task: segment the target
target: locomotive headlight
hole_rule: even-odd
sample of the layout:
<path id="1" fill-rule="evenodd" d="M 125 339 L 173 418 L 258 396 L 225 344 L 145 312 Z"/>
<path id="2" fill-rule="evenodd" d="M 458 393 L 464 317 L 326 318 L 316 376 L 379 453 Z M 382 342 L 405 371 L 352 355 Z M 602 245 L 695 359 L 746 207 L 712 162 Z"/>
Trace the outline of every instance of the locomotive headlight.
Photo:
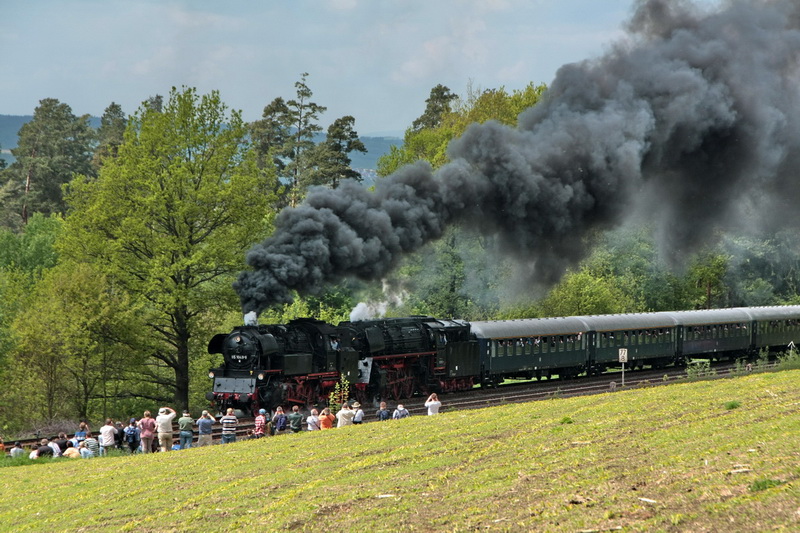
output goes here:
<path id="1" fill-rule="evenodd" d="M 215 375 L 213 371 L 209 371 L 208 376 L 211 380 L 212 379 L 216 376 Z"/>
<path id="2" fill-rule="evenodd" d="M 263 372 L 258 374 L 258 378 L 259 380 L 263 380 L 265 378 L 265 374 Z"/>

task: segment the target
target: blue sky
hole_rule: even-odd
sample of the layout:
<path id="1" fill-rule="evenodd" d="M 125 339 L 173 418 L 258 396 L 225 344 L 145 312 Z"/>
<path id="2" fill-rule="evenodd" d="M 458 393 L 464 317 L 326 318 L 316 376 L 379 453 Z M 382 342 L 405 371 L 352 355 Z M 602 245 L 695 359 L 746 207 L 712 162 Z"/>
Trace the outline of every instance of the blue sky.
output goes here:
<path id="1" fill-rule="evenodd" d="M 40 99 L 52 97 L 70 105 L 74 113 L 98 115 L 114 100 L 130 115 L 149 96 L 168 93 L 171 86 L 194 86 L 202 93 L 218 89 L 226 105 L 243 111 L 246 121 L 259 118 L 264 106 L 277 96 L 294 97 L 294 82 L 306 71 L 315 102 L 328 108 L 322 119 L 323 126 L 344 115 L 354 115 L 359 134 L 401 134 L 422 111 L 431 88 L 440 82 L 462 96 L 470 83 L 474 88 L 522 88 L 530 82 L 549 83 L 560 65 L 600 55 L 612 41 L 623 37 L 622 26 L 632 9 L 632 0 L 333 0 L 312 2 L 306 0 L 174 1 L 152 0 L 35 0 L 8 2 L 0 11 L 0 114 L 32 114 Z"/>

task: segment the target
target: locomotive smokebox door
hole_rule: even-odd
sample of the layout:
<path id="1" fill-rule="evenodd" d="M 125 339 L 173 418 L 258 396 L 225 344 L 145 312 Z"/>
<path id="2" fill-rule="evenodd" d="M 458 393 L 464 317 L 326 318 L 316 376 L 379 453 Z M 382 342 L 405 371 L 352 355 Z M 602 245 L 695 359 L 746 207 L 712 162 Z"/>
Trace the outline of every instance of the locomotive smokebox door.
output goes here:
<path id="1" fill-rule="evenodd" d="M 351 348 L 344 348 L 339 352 L 340 358 L 340 375 L 348 380 L 351 384 L 359 382 L 359 354 Z"/>

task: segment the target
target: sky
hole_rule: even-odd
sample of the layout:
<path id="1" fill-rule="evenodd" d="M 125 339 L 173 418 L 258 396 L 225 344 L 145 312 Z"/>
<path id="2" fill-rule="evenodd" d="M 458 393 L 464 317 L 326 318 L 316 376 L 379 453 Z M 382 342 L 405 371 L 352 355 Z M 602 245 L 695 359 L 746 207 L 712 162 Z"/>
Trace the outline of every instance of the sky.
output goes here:
<path id="1" fill-rule="evenodd" d="M 133 113 L 150 95 L 167 95 L 172 87 L 193 86 L 202 94 L 217 90 L 228 107 L 241 110 L 246 121 L 258 120 L 264 107 L 276 97 L 293 98 L 300 75 L 306 71 L 314 102 L 327 108 L 320 121 L 323 126 L 344 115 L 353 115 L 360 135 L 400 135 L 424 111 L 426 99 L 434 85 L 443 84 L 459 95 L 465 95 L 469 87 L 521 89 L 531 82 L 549 84 L 560 65 L 598 56 L 624 34 L 623 26 L 632 9 L 634 0 L 239 0 L 235 1 L 203 0 L 168 1 L 160 0 L 37 0 L 7 2 L 0 11 L 0 115 L 31 115 L 41 99 L 54 98 L 71 106 L 73 113 L 100 116 L 111 101 L 120 104 L 127 115 Z"/>

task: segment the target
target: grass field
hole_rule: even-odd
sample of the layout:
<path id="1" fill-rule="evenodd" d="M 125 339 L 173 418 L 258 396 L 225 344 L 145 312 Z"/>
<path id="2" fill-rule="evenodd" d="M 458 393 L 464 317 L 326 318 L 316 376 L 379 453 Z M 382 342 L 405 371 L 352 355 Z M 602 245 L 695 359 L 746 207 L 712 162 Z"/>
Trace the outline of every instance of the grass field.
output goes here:
<path id="1" fill-rule="evenodd" d="M 146 456 L 49 461 L 34 465 L 3 468 L 0 492 L 0 528 L 6 531 L 229 531 L 233 530 L 382 531 L 746 531 L 800 531 L 800 386 L 800 370 L 743 377 L 626 391 L 581 398 L 552 400 L 355 426 L 339 430 L 281 436 L 255 441 Z"/>

